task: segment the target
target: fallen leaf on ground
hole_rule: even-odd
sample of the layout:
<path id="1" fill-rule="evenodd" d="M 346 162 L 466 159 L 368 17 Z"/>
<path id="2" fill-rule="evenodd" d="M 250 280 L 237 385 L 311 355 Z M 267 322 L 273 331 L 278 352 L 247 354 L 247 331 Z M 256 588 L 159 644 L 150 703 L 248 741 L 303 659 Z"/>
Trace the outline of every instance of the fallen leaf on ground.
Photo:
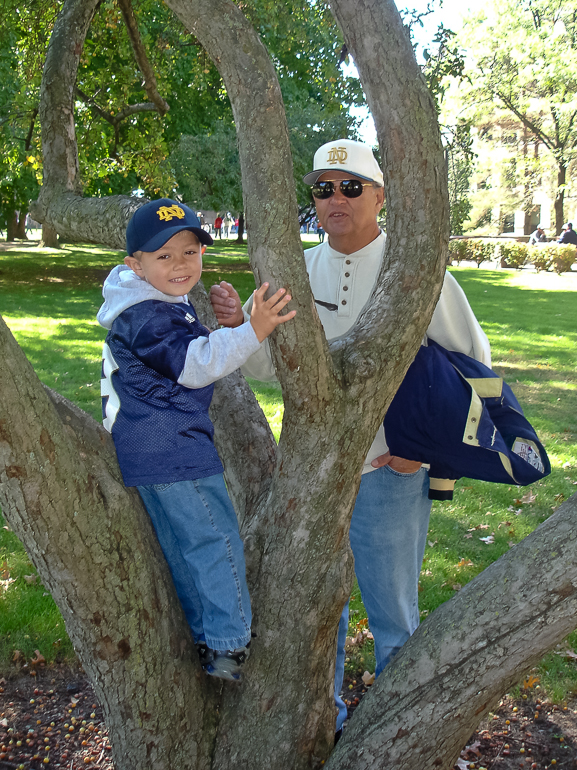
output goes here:
<path id="1" fill-rule="evenodd" d="M 523 688 L 526 689 L 532 689 L 539 681 L 539 677 L 532 675 L 530 675 L 523 683 Z"/>
<path id="2" fill-rule="evenodd" d="M 577 659 L 577 654 L 571 650 L 567 650 L 563 651 L 556 651 L 555 654 L 559 655 L 568 659 Z"/>
<path id="3" fill-rule="evenodd" d="M 31 663 L 32 667 L 37 665 L 46 663 L 44 656 L 38 651 L 40 650 L 35 650 L 35 657 L 31 659 L 30 663 Z"/>
<path id="4" fill-rule="evenodd" d="M 494 543 L 494 536 L 492 535 L 490 535 L 486 537 L 481 537 L 478 539 L 486 544 L 490 544 Z"/>
<path id="5" fill-rule="evenodd" d="M 363 682 L 366 686 L 370 686 L 374 683 L 375 679 L 375 673 L 372 673 L 372 674 L 367 671 L 365 671 L 362 676 L 362 680 Z"/>

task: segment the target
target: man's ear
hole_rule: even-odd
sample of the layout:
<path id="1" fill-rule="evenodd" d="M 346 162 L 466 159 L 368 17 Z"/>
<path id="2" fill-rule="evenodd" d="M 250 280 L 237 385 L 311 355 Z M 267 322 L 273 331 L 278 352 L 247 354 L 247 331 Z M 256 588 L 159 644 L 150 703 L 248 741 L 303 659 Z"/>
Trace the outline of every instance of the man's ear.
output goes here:
<path id="1" fill-rule="evenodd" d="M 136 273 L 139 274 L 142 272 L 142 266 L 139 260 L 132 256 L 126 256 L 124 259 L 124 264 L 126 265 Z"/>
<path id="2" fill-rule="evenodd" d="M 201 245 L 201 250 L 200 248 L 201 254 L 201 256 L 203 256 L 206 250 L 206 245 Z"/>

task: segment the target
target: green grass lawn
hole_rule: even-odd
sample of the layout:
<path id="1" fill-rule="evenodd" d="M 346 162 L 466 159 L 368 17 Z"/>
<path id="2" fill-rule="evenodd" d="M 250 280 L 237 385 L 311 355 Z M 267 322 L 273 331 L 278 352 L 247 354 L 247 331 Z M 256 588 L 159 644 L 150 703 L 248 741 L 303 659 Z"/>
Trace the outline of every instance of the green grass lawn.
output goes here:
<path id="1" fill-rule="evenodd" d="M 544 520 L 576 490 L 577 480 L 577 302 L 577 274 L 538 274 L 530 271 L 490 270 L 460 267 L 452 269 L 491 341 L 494 368 L 511 385 L 547 449 L 553 469 L 550 477 L 526 489 L 463 479 L 458 484 L 453 502 L 434 504 L 420 587 L 421 616 L 427 615 Z M 108 272 L 124 254 L 92 246 L 67 246 L 61 250 L 42 250 L 23 244 L 0 253 L 0 311 L 42 380 L 100 420 L 100 354 L 105 331 L 98 326 L 94 316 L 102 301 L 100 285 Z M 15 649 L 32 658 L 36 649 L 48 660 L 72 655 L 60 615 L 39 581 L 19 542 L 9 530 L 0 528 L 0 673 L 8 670 Z M 205 253 L 203 281 L 208 286 L 223 279 L 232 282 L 245 300 L 255 285 L 247 263 L 246 245 L 220 240 Z M 538 668 L 542 687 L 559 701 L 577 689 L 577 666 L 553 653 Z M 281 429 L 283 409 L 279 387 L 252 384 L 277 438 Z M 375 666 L 370 643 L 352 649 L 347 666 L 352 675 Z M 356 587 L 351 604 L 351 635 L 366 627 L 366 615 Z M 306 245 L 314 245 L 319 240 L 314 235 L 302 237 Z M 571 635 L 566 644 L 577 650 L 577 635 Z"/>

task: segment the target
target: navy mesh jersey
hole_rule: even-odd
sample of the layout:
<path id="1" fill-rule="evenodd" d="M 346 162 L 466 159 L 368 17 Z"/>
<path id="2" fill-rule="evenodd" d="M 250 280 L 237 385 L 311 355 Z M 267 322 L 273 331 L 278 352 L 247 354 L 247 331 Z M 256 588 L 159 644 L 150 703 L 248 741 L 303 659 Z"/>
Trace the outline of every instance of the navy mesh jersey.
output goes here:
<path id="1" fill-rule="evenodd" d="M 112 433 L 122 474 L 126 486 L 166 483 L 205 477 L 223 472 L 223 468 L 213 443 L 214 429 L 208 414 L 214 385 L 192 390 L 177 383 L 184 367 L 188 346 L 195 338 L 208 336 L 209 332 L 197 319 L 191 304 L 147 300 L 134 305 L 123 311 L 114 321 L 104 344 L 102 368 L 102 402 L 104 426 Z"/>

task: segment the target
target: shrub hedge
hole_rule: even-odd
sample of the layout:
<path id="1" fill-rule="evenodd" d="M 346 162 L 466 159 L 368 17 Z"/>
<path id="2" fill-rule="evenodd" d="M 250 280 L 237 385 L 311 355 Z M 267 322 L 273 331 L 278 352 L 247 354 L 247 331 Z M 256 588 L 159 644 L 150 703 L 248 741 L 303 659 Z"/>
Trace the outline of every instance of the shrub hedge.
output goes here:
<path id="1" fill-rule="evenodd" d="M 450 262 L 473 261 L 479 266 L 485 261 L 500 261 L 502 267 L 520 268 L 524 265 L 532 265 L 538 270 L 553 271 L 560 273 L 571 271 L 572 266 L 577 260 L 577 249 L 572 245 L 560 245 L 556 243 L 548 243 L 531 246 L 523 242 L 509 241 L 497 241 L 493 239 L 454 239 L 449 242 L 449 258 Z"/>

